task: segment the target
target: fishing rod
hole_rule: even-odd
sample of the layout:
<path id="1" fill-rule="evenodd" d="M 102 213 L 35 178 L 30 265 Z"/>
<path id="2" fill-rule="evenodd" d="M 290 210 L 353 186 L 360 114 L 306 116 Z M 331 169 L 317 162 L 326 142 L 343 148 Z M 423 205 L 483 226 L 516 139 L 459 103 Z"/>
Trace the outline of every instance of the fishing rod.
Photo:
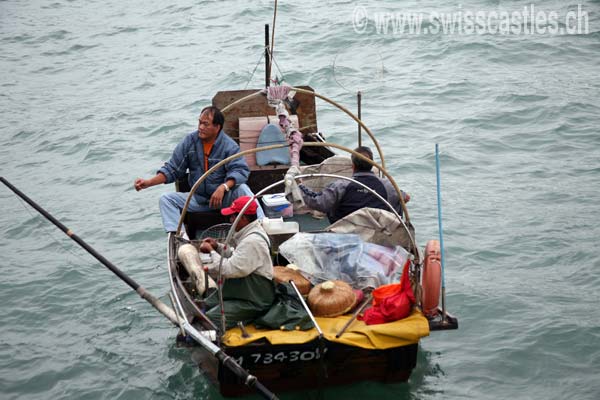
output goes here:
<path id="1" fill-rule="evenodd" d="M 441 294 L 442 298 L 442 324 L 446 323 L 447 319 L 445 299 L 445 265 L 444 244 L 443 239 L 442 216 L 441 196 L 440 181 L 440 170 L 439 151 L 439 147 L 437 143 L 435 145 L 436 175 L 437 198 L 438 218 L 438 225 L 440 241 L 441 278 L 442 280 Z"/>
<path id="2" fill-rule="evenodd" d="M 77 235 L 8 181 L 4 177 L 0 177 L 0 181 L 57 227 L 99 261 L 137 293 L 176 326 L 181 328 L 199 344 L 207 350 L 244 382 L 249 387 L 256 389 L 257 393 L 266 399 L 278 399 L 276 395 L 271 392 L 259 382 L 257 378 L 246 371 L 233 359 L 185 320 L 181 320 L 172 308 L 169 307 L 153 295 L 104 257 Z"/>

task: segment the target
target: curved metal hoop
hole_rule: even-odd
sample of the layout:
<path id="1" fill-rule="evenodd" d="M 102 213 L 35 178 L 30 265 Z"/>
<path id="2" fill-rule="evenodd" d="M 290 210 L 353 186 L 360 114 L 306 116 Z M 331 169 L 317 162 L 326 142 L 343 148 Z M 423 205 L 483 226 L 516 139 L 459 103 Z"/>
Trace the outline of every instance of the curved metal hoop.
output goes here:
<path id="1" fill-rule="evenodd" d="M 190 202 L 193 195 L 201 183 L 214 171 L 230 161 L 249 154 L 278 148 L 289 147 L 287 144 L 278 144 L 258 148 L 250 149 L 234 154 L 222 160 L 216 164 L 207 171 L 198 179 L 190 190 L 184 206 L 181 213 L 176 233 L 176 235 L 180 235 L 181 228 Z M 398 194 L 406 222 L 410 224 L 410 219 L 402 193 L 392 176 L 380 165 L 361 154 L 343 146 L 334 143 L 322 142 L 309 142 L 302 145 L 309 147 L 333 147 L 350 153 L 374 166 L 379 169 L 392 184 Z"/>
<path id="2" fill-rule="evenodd" d="M 399 220 L 404 228 L 414 249 L 418 252 L 418 248 L 409 228 L 389 202 L 372 189 L 360 182 L 348 177 L 332 174 L 313 173 L 315 174 L 301 174 L 294 177 L 295 180 L 306 178 L 319 177 L 321 176 L 347 180 L 356 183 L 376 196 L 379 200 L 383 201 Z M 236 227 L 244 213 L 251 203 L 261 197 L 264 193 L 273 188 L 284 183 L 286 179 L 282 179 L 265 187 L 253 196 L 252 201 L 248 201 L 242 208 L 233 222 L 224 243 L 224 247 L 228 249 Z M 222 269 L 223 257 L 221 257 L 219 262 L 218 273 L 219 290 L 222 290 L 222 285 L 223 281 L 222 274 Z M 221 321 L 223 332 L 226 325 L 225 320 L 225 316 L 223 313 L 221 316 Z M 222 302 L 222 298 L 220 298 L 221 304 Z"/>
<path id="3" fill-rule="evenodd" d="M 406 231 L 414 249 L 418 248 L 407 224 L 389 202 L 371 188 L 360 182 L 352 178 L 334 174 L 320 173 L 313 173 L 309 174 L 300 174 L 294 177 L 295 180 L 306 178 L 328 177 L 350 181 L 359 185 L 368 191 L 373 194 L 387 206 L 400 222 Z M 243 214 L 251 202 L 247 202 L 244 206 L 232 224 L 225 241 L 225 245 L 227 246 L 236 227 L 241 215 Z M 285 182 L 285 178 L 269 185 L 262 189 L 253 196 L 253 200 L 256 200 L 269 190 Z"/>
<path id="4" fill-rule="evenodd" d="M 345 113 L 358 123 L 368 134 L 375 146 L 380 157 L 382 166 L 385 167 L 385 158 L 378 142 L 371 130 L 355 115 L 345 107 L 334 101 L 316 92 L 296 87 L 293 87 L 289 90 L 292 90 L 317 97 L 333 105 Z M 260 95 L 264 95 L 264 92 L 261 90 L 241 98 L 226 106 L 221 111 L 225 113 L 235 106 Z"/>

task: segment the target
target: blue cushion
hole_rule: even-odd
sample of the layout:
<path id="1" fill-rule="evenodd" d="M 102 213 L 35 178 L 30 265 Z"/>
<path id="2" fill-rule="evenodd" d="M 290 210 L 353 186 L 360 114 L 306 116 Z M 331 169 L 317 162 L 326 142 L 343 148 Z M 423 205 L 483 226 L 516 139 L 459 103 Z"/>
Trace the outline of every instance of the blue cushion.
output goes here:
<path id="1" fill-rule="evenodd" d="M 288 147 L 284 147 L 282 148 L 274 149 L 258 152 L 256 154 L 256 159 L 257 165 L 262 166 L 276 164 L 290 164 L 290 156 Z M 277 144 L 287 144 L 284 134 L 281 131 L 278 125 L 272 124 L 267 124 L 262 130 L 259 136 L 257 146 L 258 148 Z"/>

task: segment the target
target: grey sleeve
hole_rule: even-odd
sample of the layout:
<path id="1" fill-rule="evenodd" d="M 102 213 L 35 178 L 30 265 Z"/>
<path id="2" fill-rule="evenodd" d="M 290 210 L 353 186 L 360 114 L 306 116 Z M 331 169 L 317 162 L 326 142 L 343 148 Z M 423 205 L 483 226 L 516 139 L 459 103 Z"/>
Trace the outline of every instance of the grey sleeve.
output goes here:
<path id="1" fill-rule="evenodd" d="M 381 179 L 385 187 L 387 193 L 388 199 L 388 201 L 395 210 L 401 215 L 402 215 L 402 210 L 400 200 L 397 192 L 391 182 L 387 179 Z"/>
<path id="2" fill-rule="evenodd" d="M 304 201 L 308 207 L 319 211 L 327 213 L 336 207 L 345 192 L 348 183 L 341 181 L 335 181 L 324 188 L 322 192 L 315 192 L 301 184 L 299 185 Z"/>

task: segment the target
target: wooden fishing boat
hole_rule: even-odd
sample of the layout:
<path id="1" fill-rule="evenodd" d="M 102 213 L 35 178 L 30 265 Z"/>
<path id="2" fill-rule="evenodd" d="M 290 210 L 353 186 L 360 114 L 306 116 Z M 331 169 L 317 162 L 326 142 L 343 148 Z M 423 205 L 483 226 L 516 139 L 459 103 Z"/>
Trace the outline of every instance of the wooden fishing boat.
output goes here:
<path id="1" fill-rule="evenodd" d="M 403 246 L 411 256 L 410 281 L 416 295 L 416 304 L 410 316 L 402 320 L 378 325 L 366 325 L 349 314 L 331 318 L 316 318 L 317 327 L 306 331 L 293 331 L 259 329 L 251 325 L 237 327 L 224 332 L 205 318 L 202 310 L 203 300 L 197 294 L 188 273 L 177 257 L 177 248 L 186 241 L 177 233 L 168 236 L 168 271 L 175 310 L 180 320 L 191 325 L 272 391 L 302 390 L 365 381 L 375 381 L 387 383 L 407 381 L 416 364 L 419 340 L 431 331 L 458 328 L 458 320 L 438 305 L 440 293 L 439 247 L 429 245 L 425 256 L 416 243 L 407 208 L 403 203 L 404 212 L 399 225 L 405 230 Z M 275 164 L 259 165 L 252 163 L 256 154 L 266 149 L 287 148 L 287 143 L 257 148 L 256 129 L 248 129 L 248 122 L 259 121 L 258 125 L 265 124 L 275 111 L 268 103 L 265 90 L 239 90 L 216 93 L 211 103 L 221 109 L 226 117 L 224 131 L 243 145 L 242 150 L 236 157 L 246 157 L 251 164 L 251 172 L 248 184 L 258 199 L 269 193 L 281 192 L 290 165 Z M 293 88 L 295 95 L 291 101 L 286 100 L 287 108 L 303 134 L 304 144 L 300 151 L 300 160 L 306 174 L 298 176 L 306 178 L 321 178 L 321 185 L 334 179 L 350 179 L 349 163 L 341 174 L 311 172 L 311 166 L 326 164 L 328 160 L 341 157 L 333 152 L 354 153 L 350 149 L 325 141 L 318 132 L 315 98 L 320 98 L 337 106 L 352 118 L 370 138 L 379 155 L 380 163 L 373 163 L 377 169 L 397 186 L 385 169 L 385 160 L 378 142 L 367 126 L 345 108 L 317 93 L 307 86 Z M 204 347 L 188 339 L 183 328 L 177 342 L 189 348 L 195 361 L 206 376 L 217 385 L 224 396 L 242 395 L 250 391 L 243 381 Z M 189 240 L 200 239 L 214 227 L 228 221 L 218 213 L 190 214 L 183 209 L 180 227 L 184 224 Z M 327 219 L 315 219 L 311 214 L 295 214 L 285 221 L 297 221 L 300 231 L 322 232 L 328 229 Z M 275 233 L 271 235 L 272 253 L 277 266 L 279 245 L 292 235 Z M 186 192 L 191 190 L 184 181 L 179 181 L 178 190 Z M 199 182 L 221 165 L 217 164 L 202 177 Z"/>

